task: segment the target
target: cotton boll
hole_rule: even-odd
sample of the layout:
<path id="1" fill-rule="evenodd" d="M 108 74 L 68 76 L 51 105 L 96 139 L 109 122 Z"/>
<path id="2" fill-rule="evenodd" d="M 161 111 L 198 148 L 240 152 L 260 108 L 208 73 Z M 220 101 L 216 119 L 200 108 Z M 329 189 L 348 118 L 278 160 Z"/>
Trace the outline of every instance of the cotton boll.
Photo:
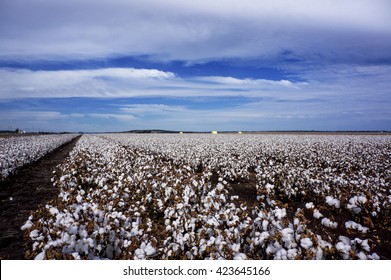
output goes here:
<path id="1" fill-rule="evenodd" d="M 342 242 L 338 242 L 335 246 L 335 247 L 339 252 L 343 259 L 347 259 L 349 258 L 349 254 L 351 247 L 350 245 L 345 244 Z"/>
<path id="2" fill-rule="evenodd" d="M 36 256 L 34 259 L 37 260 L 44 260 L 45 258 L 45 251 L 43 251 L 37 255 Z"/>
<path id="3" fill-rule="evenodd" d="M 358 202 L 362 204 L 365 204 L 367 202 L 367 198 L 366 197 L 362 195 L 363 196 L 359 196 L 357 199 Z"/>
<path id="4" fill-rule="evenodd" d="M 348 229 L 354 229 L 358 231 L 363 233 L 367 233 L 369 230 L 369 228 L 365 227 L 360 224 L 357 223 L 353 221 L 349 221 L 345 222 L 345 228 Z"/>
<path id="5" fill-rule="evenodd" d="M 235 260 L 246 260 L 247 258 L 247 256 L 243 253 L 236 253 L 233 258 Z"/>
<path id="6" fill-rule="evenodd" d="M 360 213 L 362 209 L 359 207 L 353 205 L 353 206 L 349 204 L 348 203 L 347 208 L 353 212 L 355 214 L 356 214 Z"/>
<path id="7" fill-rule="evenodd" d="M 81 231 L 80 229 L 79 234 L 81 238 L 86 238 L 88 235 L 87 231 L 84 229 L 82 230 Z"/>
<path id="8" fill-rule="evenodd" d="M 91 238 L 87 238 L 87 240 L 86 241 L 89 246 L 89 247 L 93 248 L 94 246 L 94 240 Z"/>
<path id="9" fill-rule="evenodd" d="M 275 217 L 279 219 L 280 220 L 284 217 L 286 216 L 286 210 L 285 208 L 281 209 L 277 207 L 277 208 L 273 210 Z"/>
<path id="10" fill-rule="evenodd" d="M 289 228 L 285 228 L 281 231 L 282 235 L 282 239 L 284 242 L 284 246 L 289 249 L 297 246 L 295 242 L 294 241 L 293 235 L 294 233 L 293 229 Z"/>
<path id="11" fill-rule="evenodd" d="M 76 198 L 77 202 L 80 203 L 81 203 L 82 199 L 82 196 L 81 195 L 77 195 Z"/>
<path id="12" fill-rule="evenodd" d="M 150 244 L 152 243 L 148 243 L 146 247 L 144 249 L 145 254 L 148 256 L 154 255 L 156 251 L 156 249 Z"/>
<path id="13" fill-rule="evenodd" d="M 321 220 L 321 224 L 326 227 L 333 228 L 337 228 L 338 224 L 337 222 L 333 222 L 329 219 L 328 218 L 324 218 Z"/>
<path id="14" fill-rule="evenodd" d="M 37 247 L 38 249 L 39 243 L 40 242 L 34 242 L 33 245 L 33 251 L 36 251 Z"/>
<path id="15" fill-rule="evenodd" d="M 274 188 L 274 185 L 267 183 L 265 186 L 266 189 L 268 194 L 270 194 Z"/>
<path id="16" fill-rule="evenodd" d="M 75 225 L 73 225 L 69 227 L 68 230 L 68 231 L 70 235 L 74 235 L 74 234 L 78 233 L 78 227 Z"/>
<path id="17" fill-rule="evenodd" d="M 305 204 L 306 209 L 313 209 L 314 207 L 314 206 L 313 202 L 310 202 Z"/>
<path id="18" fill-rule="evenodd" d="M 300 244 L 302 248 L 307 249 L 307 250 L 313 246 L 313 243 L 310 238 L 304 238 L 300 240 Z"/>
<path id="19" fill-rule="evenodd" d="M 291 260 L 294 260 L 298 253 L 298 250 L 296 249 L 289 249 L 287 252 L 287 258 Z"/>
<path id="20" fill-rule="evenodd" d="M 374 253 L 373 254 L 366 256 L 370 259 L 375 260 L 380 260 L 380 258 L 378 254 Z"/>
<path id="21" fill-rule="evenodd" d="M 331 206 L 334 206 L 336 208 L 340 208 L 340 202 L 339 200 L 334 198 L 330 196 L 326 196 L 326 203 Z"/>
<path id="22" fill-rule="evenodd" d="M 368 252 L 370 251 L 370 247 L 368 243 L 368 240 L 366 240 L 368 239 L 362 240 L 359 238 L 355 238 L 354 241 L 356 244 L 360 245 L 361 248 Z"/>
<path id="23" fill-rule="evenodd" d="M 79 220 L 79 216 L 78 212 L 74 212 L 73 215 L 76 220 Z"/>
<path id="24" fill-rule="evenodd" d="M 31 236 L 29 237 L 33 240 L 37 238 L 38 236 L 39 238 L 39 231 L 35 229 L 36 230 L 31 231 L 29 236 Z"/>
<path id="25" fill-rule="evenodd" d="M 50 207 L 49 211 L 51 215 L 55 216 L 56 215 L 60 212 L 59 211 L 58 209 L 54 207 Z"/>
<path id="26" fill-rule="evenodd" d="M 265 231 L 263 232 L 260 235 L 254 239 L 254 244 L 257 245 L 263 245 L 266 239 L 267 240 L 270 236 L 269 232 Z"/>
<path id="27" fill-rule="evenodd" d="M 282 248 L 283 249 L 278 250 L 275 255 L 274 259 L 277 260 L 285 260 L 289 259 L 287 257 L 287 252 L 286 250 Z"/>
<path id="28" fill-rule="evenodd" d="M 368 258 L 366 254 L 362 252 L 359 252 L 357 255 L 358 258 L 362 260 L 367 260 Z"/>
<path id="29" fill-rule="evenodd" d="M 84 253 L 86 256 L 88 253 L 88 247 L 89 247 L 88 243 L 87 243 L 83 244 L 83 245 L 80 250 L 80 252 Z"/>
<path id="30" fill-rule="evenodd" d="M 284 238 L 288 238 L 289 236 L 293 235 L 294 232 L 292 228 L 284 228 L 281 232 Z"/>
<path id="31" fill-rule="evenodd" d="M 322 260 L 323 258 L 323 252 L 322 248 L 318 247 L 316 251 L 316 260 Z"/>
<path id="32" fill-rule="evenodd" d="M 271 255 L 275 253 L 276 251 L 275 246 L 274 248 L 273 244 L 269 244 L 266 249 L 266 253 L 269 255 Z"/>
<path id="33" fill-rule="evenodd" d="M 79 253 L 75 252 L 71 254 L 75 260 L 80 260 L 80 256 Z"/>
<path id="34" fill-rule="evenodd" d="M 351 241 L 348 237 L 340 235 L 338 239 L 345 245 L 349 245 L 350 247 Z"/>
<path id="35" fill-rule="evenodd" d="M 313 213 L 313 217 L 317 219 L 319 219 L 324 216 L 318 211 L 320 210 L 314 209 Z"/>
<path id="36" fill-rule="evenodd" d="M 240 248 L 240 244 L 232 244 L 231 249 L 233 250 L 231 251 L 238 252 L 239 252 Z"/>
<path id="37" fill-rule="evenodd" d="M 262 227 L 264 231 L 267 231 L 268 229 L 269 221 L 267 220 L 263 220 L 262 223 Z"/>
<path id="38" fill-rule="evenodd" d="M 29 219 L 21 228 L 22 232 L 23 231 L 32 227 L 33 225 L 33 224 Z"/>

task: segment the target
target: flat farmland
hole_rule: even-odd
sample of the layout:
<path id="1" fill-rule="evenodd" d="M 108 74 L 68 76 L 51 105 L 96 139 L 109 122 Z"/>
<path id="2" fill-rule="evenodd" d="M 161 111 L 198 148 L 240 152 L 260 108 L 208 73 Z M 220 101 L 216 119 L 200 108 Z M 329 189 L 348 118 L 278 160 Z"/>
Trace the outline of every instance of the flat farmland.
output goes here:
<path id="1" fill-rule="evenodd" d="M 391 135 L 293 134 L 272 134 L 110 134 L 82 135 L 66 158 L 54 168 L 50 182 L 58 191 L 58 196 L 31 212 L 21 228 L 24 234 L 24 258 L 32 259 L 391 259 Z"/>

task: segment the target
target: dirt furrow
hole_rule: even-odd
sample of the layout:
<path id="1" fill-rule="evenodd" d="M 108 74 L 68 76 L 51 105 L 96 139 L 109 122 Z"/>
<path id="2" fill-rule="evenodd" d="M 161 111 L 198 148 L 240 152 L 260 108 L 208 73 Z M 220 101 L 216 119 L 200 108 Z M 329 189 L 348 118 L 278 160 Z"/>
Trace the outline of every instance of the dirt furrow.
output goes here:
<path id="1" fill-rule="evenodd" d="M 38 209 L 39 205 L 43 205 L 58 195 L 59 190 L 52 185 L 51 178 L 54 170 L 57 165 L 63 162 L 75 145 L 80 135 L 69 142 L 61 146 L 32 164 L 23 167 L 0 183 L 0 259 L 24 259 L 23 249 L 24 243 L 23 231 L 19 228 L 27 221 L 30 211 Z"/>

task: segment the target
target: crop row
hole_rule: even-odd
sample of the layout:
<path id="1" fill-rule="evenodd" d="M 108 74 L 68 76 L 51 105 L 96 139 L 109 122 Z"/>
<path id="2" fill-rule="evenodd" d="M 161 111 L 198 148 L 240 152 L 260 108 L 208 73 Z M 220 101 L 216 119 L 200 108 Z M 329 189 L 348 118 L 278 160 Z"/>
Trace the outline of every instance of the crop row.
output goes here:
<path id="1" fill-rule="evenodd" d="M 31 246 L 26 252 L 26 258 L 47 259 L 100 258 L 119 259 L 369 259 L 384 257 L 385 245 L 390 240 L 379 240 L 389 233 L 391 223 L 390 212 L 391 197 L 390 182 L 390 165 L 391 139 L 386 136 L 347 136 L 329 137 L 323 136 L 261 135 L 115 135 L 98 136 L 85 135 L 80 139 L 67 160 L 59 166 L 52 182 L 61 190 L 58 198 L 32 214 L 22 229 L 31 241 Z"/>
<path id="2" fill-rule="evenodd" d="M 68 134 L 61 135 L 47 135 L 31 136 L 0 138 L 0 181 L 7 177 L 20 167 L 35 161 L 51 151 L 74 138 L 76 135 Z"/>

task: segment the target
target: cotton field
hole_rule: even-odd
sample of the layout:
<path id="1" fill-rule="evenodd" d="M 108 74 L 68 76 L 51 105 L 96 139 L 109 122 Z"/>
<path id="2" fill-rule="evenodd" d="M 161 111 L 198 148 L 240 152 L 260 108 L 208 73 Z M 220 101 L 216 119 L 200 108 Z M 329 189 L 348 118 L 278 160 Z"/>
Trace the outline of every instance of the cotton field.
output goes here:
<path id="1" fill-rule="evenodd" d="M 169 134 L 108 134 L 104 135 L 83 135 L 69 156 L 54 172 L 52 182 L 60 191 L 58 198 L 33 213 L 22 227 L 29 242 L 24 256 L 30 259 L 375 259 L 390 258 L 391 206 L 391 137 L 386 135 L 306 135 L 226 134 L 222 135 L 190 134 L 173 135 Z"/>
<path id="2" fill-rule="evenodd" d="M 77 135 L 69 134 L 63 134 L 61 135 L 58 134 L 54 135 L 43 135 L 18 137 L 0 138 L 0 180 L 2 180 L 14 172 L 18 168 L 34 161 L 40 158 L 51 151 L 74 138 Z"/>

